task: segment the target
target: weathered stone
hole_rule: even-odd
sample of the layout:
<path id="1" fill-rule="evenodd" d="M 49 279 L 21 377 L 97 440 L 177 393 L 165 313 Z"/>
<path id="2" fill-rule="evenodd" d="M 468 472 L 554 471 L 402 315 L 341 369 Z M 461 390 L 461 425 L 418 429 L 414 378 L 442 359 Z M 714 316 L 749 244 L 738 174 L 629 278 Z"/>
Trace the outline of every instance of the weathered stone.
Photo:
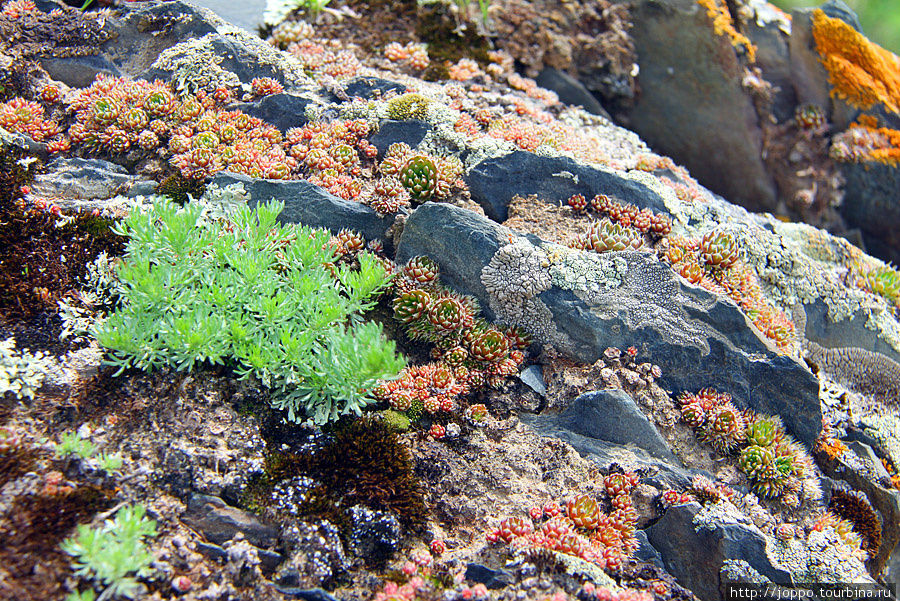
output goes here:
<path id="1" fill-rule="evenodd" d="M 504 221 L 507 217 L 507 207 L 514 196 L 536 194 L 548 201 L 563 204 L 574 194 L 582 194 L 588 199 L 599 193 L 607 194 L 612 198 L 634 204 L 641 208 L 650 208 L 657 212 L 667 212 L 662 199 L 654 192 L 642 184 L 622 177 L 614 172 L 580 164 L 567 157 L 546 157 L 523 151 L 516 151 L 501 157 L 488 159 L 475 165 L 465 177 L 472 197 L 484 210 L 486 215 L 496 221 Z"/>
<path id="2" fill-rule="evenodd" d="M 512 576 L 509 572 L 502 570 L 495 570 L 476 563 L 468 563 L 466 569 L 465 577 L 468 582 L 481 583 L 490 589 L 496 589 L 503 588 L 512 582 Z"/>
<path id="3" fill-rule="evenodd" d="M 378 96 L 383 96 L 389 92 L 394 92 L 398 94 L 403 94 L 406 90 L 406 86 L 402 84 L 375 77 L 365 76 L 360 76 L 343 83 L 342 89 L 349 97 L 370 98 Z M 337 96 L 332 95 L 332 101 L 338 100 Z"/>
<path id="4" fill-rule="evenodd" d="M 637 49 L 640 73 L 637 79 L 641 92 L 629 114 L 630 127 L 657 151 L 672 157 L 676 162 L 686 165 L 701 183 L 737 203 L 754 210 L 772 210 L 776 207 L 777 192 L 773 179 L 768 173 L 762 159 L 762 136 L 752 99 L 742 85 L 744 70 L 728 37 L 715 35 L 706 11 L 695 2 L 680 0 L 640 0 L 633 9 L 631 34 Z"/>
<path id="5" fill-rule="evenodd" d="M 539 86 L 554 91 L 562 102 L 570 105 L 583 107 L 586 111 L 611 119 L 608 113 L 597 99 L 582 83 L 564 71 L 551 67 L 547 67 L 540 72 L 535 80 Z"/>
<path id="6" fill-rule="evenodd" d="M 547 391 L 546 384 L 542 375 L 540 366 L 536 365 L 531 365 L 522 370 L 519 375 L 519 379 L 529 387 L 543 397 Z"/>
<path id="7" fill-rule="evenodd" d="M 636 530 L 635 537 L 638 541 L 638 547 L 634 554 L 635 558 L 641 561 L 657 566 L 661 568 L 665 568 L 661 554 L 650 544 L 645 530 Z"/>
<path id="8" fill-rule="evenodd" d="M 288 587 L 272 584 L 274 589 L 283 595 L 305 601 L 341 601 L 320 588 L 312 589 L 308 589 L 293 587 Z"/>
<path id="9" fill-rule="evenodd" d="M 820 298 L 814 302 L 803 306 L 806 316 L 805 337 L 827 348 L 856 347 L 883 354 L 900 363 L 900 354 L 888 343 L 878 336 L 876 332 L 865 326 L 869 318 L 865 311 L 859 311 L 850 318 L 835 322 L 828 318 L 828 307 Z"/>
<path id="10" fill-rule="evenodd" d="M 590 261 L 591 277 L 597 277 L 601 264 L 616 270 L 598 289 L 561 279 L 528 300 L 529 306 L 546 320 L 530 325 L 541 328 L 556 348 L 576 360 L 591 364 L 598 359 L 605 348 L 636 346 L 643 358 L 661 367 L 663 375 L 657 382 L 666 389 L 674 391 L 711 387 L 730 392 L 738 405 L 766 413 L 781 415 L 792 434 L 811 448 L 821 429 L 821 411 L 818 399 L 818 381 L 805 366 L 790 357 L 776 353 L 751 329 L 745 316 L 731 301 L 686 284 L 650 253 L 629 252 L 600 255 L 579 253 L 529 237 L 531 244 L 520 241 L 522 251 L 532 255 L 549 282 L 551 269 L 564 273 L 581 261 Z M 476 296 L 491 317 L 500 311 L 505 322 L 517 321 L 516 304 L 505 305 L 489 295 L 481 279 L 482 272 L 500 248 L 508 245 L 513 232 L 469 211 L 444 204 L 427 203 L 415 210 L 406 222 L 396 254 L 401 263 L 416 255 L 427 255 L 439 263 L 443 282 L 463 293 Z M 531 314 L 521 325 L 530 324 Z"/>
<path id="11" fill-rule="evenodd" d="M 627 392 L 620 390 L 601 390 L 583 394 L 570 403 L 564 411 L 557 415 L 539 416 L 538 421 L 553 421 L 560 427 L 577 434 L 628 447 L 639 448 L 658 458 L 675 463 L 678 461 L 665 440 Z"/>
<path id="12" fill-rule="evenodd" d="M 283 133 L 289 128 L 301 127 L 307 123 L 306 108 L 314 102 L 308 98 L 292 94 L 283 93 L 266 96 L 258 101 L 238 104 L 228 108 L 238 110 L 258 118 L 276 127 Z"/>
<path id="13" fill-rule="evenodd" d="M 187 505 L 187 510 L 183 517 L 185 523 L 204 534 L 209 541 L 220 545 L 233 538 L 238 532 L 242 533 L 248 542 L 259 547 L 271 547 L 275 545 L 278 535 L 278 530 L 262 523 L 251 514 L 237 508 L 229 506 L 220 498 L 206 495 L 193 494 Z"/>
<path id="14" fill-rule="evenodd" d="M 703 601 L 717 601 L 723 597 L 720 588 L 720 569 L 726 559 L 746 561 L 755 570 L 776 584 L 792 585 L 790 573 L 773 565 L 766 553 L 766 537 L 759 529 L 750 524 L 715 521 L 695 525 L 694 517 L 702 510 L 696 502 L 669 508 L 658 522 L 646 530 L 648 540 L 660 554 L 667 571 L 677 578 L 680 584 L 688 588 Z"/>
<path id="15" fill-rule="evenodd" d="M 370 564 L 384 563 L 397 549 L 402 533 L 401 525 L 396 517 L 390 513 L 374 510 L 358 505 L 350 508 L 348 514 L 352 527 L 348 540 L 349 550 Z"/>
<path id="16" fill-rule="evenodd" d="M 853 488 L 864 493 L 882 520 L 881 542 L 877 554 L 869 559 L 866 565 L 873 575 L 877 575 L 888 563 L 900 540 L 900 492 L 893 488 L 887 488 L 878 483 L 878 468 L 882 468 L 880 460 L 870 446 L 858 441 L 853 441 L 848 445 L 849 451 L 833 458 L 820 452 L 817 457 L 824 473 L 832 478 L 844 480 Z"/>
<path id="17" fill-rule="evenodd" d="M 844 188 L 844 201 L 841 208 L 842 214 L 849 226 L 862 229 L 867 251 L 883 260 L 896 263 L 900 262 L 900 206 L 897 199 L 900 188 L 900 167 L 876 163 L 842 163 L 842 172 L 846 180 Z"/>
<path id="18" fill-rule="evenodd" d="M 41 65 L 52 78 L 74 88 L 83 88 L 91 85 L 97 75 L 101 73 L 116 76 L 120 75 L 118 68 L 103 57 L 89 56 L 55 57 L 49 57 L 41 60 Z"/>
<path id="19" fill-rule="evenodd" d="M 108 199 L 118 195 L 127 195 L 138 182 L 146 187 L 147 181 L 131 174 L 122 166 L 99 159 L 66 158 L 58 157 L 47 164 L 45 172 L 38 174 L 32 187 L 33 193 L 37 196 L 65 200 L 98 200 Z M 64 209 L 66 203 L 56 202 Z"/>
<path id="20" fill-rule="evenodd" d="M 279 220 L 283 222 L 300 223 L 313 227 L 327 228 L 334 233 L 346 228 L 359 232 L 369 240 L 377 238 L 384 239 L 385 233 L 393 220 L 389 217 L 380 217 L 370 208 L 357 202 L 342 199 L 305 180 L 275 180 L 259 179 L 229 172 L 221 172 L 212 178 L 211 182 L 221 187 L 240 182 L 251 197 L 250 206 L 254 207 L 260 202 L 267 202 L 272 199 L 283 201 L 285 206 Z"/>
<path id="21" fill-rule="evenodd" d="M 385 120 L 380 123 L 378 131 L 371 136 L 370 141 L 379 150 L 379 157 L 383 157 L 390 145 L 394 143 L 406 143 L 412 148 L 416 148 L 430 131 L 430 125 L 424 121 L 416 120 L 397 121 L 393 120 Z"/>

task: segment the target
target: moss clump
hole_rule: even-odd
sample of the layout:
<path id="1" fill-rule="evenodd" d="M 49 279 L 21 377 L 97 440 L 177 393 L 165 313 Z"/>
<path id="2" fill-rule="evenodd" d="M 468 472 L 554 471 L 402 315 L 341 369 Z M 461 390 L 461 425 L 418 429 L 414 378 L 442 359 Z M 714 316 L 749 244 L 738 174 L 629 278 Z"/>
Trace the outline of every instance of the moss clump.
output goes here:
<path id="1" fill-rule="evenodd" d="M 489 40 L 478 34 L 471 25 L 461 32 L 457 32 L 457 23 L 444 4 L 436 3 L 420 8 L 416 29 L 417 38 L 427 43 L 429 56 L 431 63 L 424 73 L 423 78 L 428 81 L 446 80 L 449 76 L 446 63 L 454 63 L 463 58 L 470 58 L 484 66 L 490 63 L 489 53 L 491 49 Z"/>
<path id="2" fill-rule="evenodd" d="M 201 198 L 206 188 L 206 184 L 204 179 L 200 179 L 186 178 L 179 173 L 175 173 L 165 179 L 158 185 L 156 190 L 158 194 L 167 196 L 177 203 L 183 205 L 190 201 L 190 197 L 197 199 Z"/>
<path id="3" fill-rule="evenodd" d="M 417 525 L 423 523 L 426 512 L 422 488 L 413 473 L 413 462 L 410 452 L 390 425 L 378 417 L 368 416 L 360 418 L 341 420 L 330 428 L 330 434 L 310 452 L 298 453 L 273 453 L 266 457 L 265 476 L 258 478 L 252 483 L 244 497 L 246 507 L 259 510 L 269 505 L 268 498 L 277 482 L 298 476 L 307 476 L 320 483 L 309 495 L 301 510 L 305 515 L 319 519 L 327 519 L 341 527 L 346 525 L 345 511 L 354 505 L 359 504 L 378 510 L 394 512 L 405 525 Z"/>

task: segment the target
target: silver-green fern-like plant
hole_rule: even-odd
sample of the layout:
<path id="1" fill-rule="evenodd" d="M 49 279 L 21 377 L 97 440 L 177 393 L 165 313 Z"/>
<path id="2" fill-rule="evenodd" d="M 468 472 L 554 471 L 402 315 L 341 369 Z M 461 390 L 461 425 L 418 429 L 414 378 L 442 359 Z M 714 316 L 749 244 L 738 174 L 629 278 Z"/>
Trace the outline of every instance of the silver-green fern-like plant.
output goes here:
<path id="1" fill-rule="evenodd" d="M 187 371 L 202 363 L 231 363 L 241 378 L 253 377 L 273 390 L 274 403 L 297 422 L 308 417 L 321 424 L 352 412 L 357 414 L 372 401 L 370 391 L 378 380 L 395 375 L 405 364 L 377 324 L 361 320 L 361 314 L 374 306 L 389 277 L 374 255 L 360 253 L 358 270 L 338 265 L 326 231 L 276 221 L 284 205 L 276 202 L 260 205 L 254 210 L 241 206 L 226 220 L 201 219 L 202 207 L 192 201 L 182 208 L 171 202 L 158 200 L 148 214 L 135 210 L 114 231 L 128 238 L 125 257 L 117 272 L 121 283 L 119 308 L 93 330 L 98 342 L 111 351 L 108 361 L 122 370 L 134 367 L 148 371 L 164 365 Z"/>

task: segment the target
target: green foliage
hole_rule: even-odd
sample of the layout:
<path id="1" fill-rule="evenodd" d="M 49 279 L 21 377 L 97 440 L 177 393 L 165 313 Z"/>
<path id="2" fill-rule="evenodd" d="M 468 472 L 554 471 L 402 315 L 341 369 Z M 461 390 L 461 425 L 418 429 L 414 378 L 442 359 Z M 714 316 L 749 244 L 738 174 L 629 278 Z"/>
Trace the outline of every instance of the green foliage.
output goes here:
<path id="1" fill-rule="evenodd" d="M 273 403 L 295 421 L 308 415 L 321 424 L 352 412 L 358 414 L 371 400 L 368 394 L 377 380 L 395 375 L 404 365 L 378 324 L 363 322 L 358 316 L 375 305 L 375 297 L 389 277 L 373 255 L 361 253 L 356 271 L 344 265 L 328 269 L 335 258 L 327 232 L 295 224 L 284 225 L 275 222 L 284 205 L 274 202 L 252 210 L 242 206 L 227 220 L 203 220 L 199 204 L 192 202 L 180 208 L 172 202 L 158 201 L 148 215 L 135 211 L 118 227 L 129 239 L 124 260 L 117 273 L 122 282 L 121 307 L 94 330 L 99 343 L 113 351 L 110 363 L 124 369 L 134 367 L 149 370 L 165 365 L 189 371 L 199 364 L 233 362 L 240 378 L 254 377 L 275 391 Z"/>
<path id="2" fill-rule="evenodd" d="M 26 350 L 19 351 L 15 350 L 15 340 L 11 338 L 6 340 L 0 340 L 0 399 L 8 392 L 20 399 L 25 398 L 32 398 L 43 383 L 49 362 L 40 351 L 33 355 Z"/>
<path id="3" fill-rule="evenodd" d="M 62 458 L 66 457 L 73 454 L 77 455 L 83 459 L 88 459 L 94 456 L 97 449 L 95 445 L 88 440 L 81 437 L 78 432 L 68 432 L 61 435 L 59 443 L 56 448 L 57 455 Z"/>
<path id="4" fill-rule="evenodd" d="M 85 525 L 79 525 L 75 536 L 62 542 L 61 547 L 63 551 L 73 556 L 73 565 L 77 575 L 98 582 L 107 588 L 100 596 L 106 598 L 122 597 L 135 598 L 143 588 L 135 578 L 148 575 L 152 557 L 144 545 L 144 539 L 156 536 L 156 522 L 145 517 L 145 508 L 139 505 L 120 509 L 113 520 L 108 520 L 101 528 L 93 529 Z"/>

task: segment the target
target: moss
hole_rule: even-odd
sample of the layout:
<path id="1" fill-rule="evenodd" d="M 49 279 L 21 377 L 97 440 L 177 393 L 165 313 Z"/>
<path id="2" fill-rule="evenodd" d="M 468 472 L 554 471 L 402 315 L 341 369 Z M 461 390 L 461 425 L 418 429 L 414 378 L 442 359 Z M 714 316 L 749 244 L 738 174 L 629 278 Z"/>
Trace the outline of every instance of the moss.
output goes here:
<path id="1" fill-rule="evenodd" d="M 244 497 L 245 508 L 263 512 L 268 506 L 272 489 L 278 482 L 300 475 L 311 477 L 322 485 L 311 491 L 310 498 L 300 510 L 308 517 L 326 519 L 340 526 L 346 526 L 345 510 L 359 504 L 378 510 L 394 512 L 405 525 L 418 525 L 424 521 L 426 510 L 422 489 L 414 474 L 411 454 L 394 430 L 379 417 L 368 416 L 362 418 L 341 420 L 331 428 L 330 434 L 311 451 L 300 453 L 271 452 L 265 459 L 264 476 L 253 480 Z"/>
<path id="2" fill-rule="evenodd" d="M 855 532 L 860 535 L 863 541 L 862 547 L 871 557 L 875 557 L 878 553 L 881 543 L 882 524 L 880 519 L 871 504 L 863 493 L 843 486 L 837 486 L 832 491 L 829 509 L 839 517 L 851 523 Z"/>
<path id="3" fill-rule="evenodd" d="M 61 599 L 64 592 L 63 585 L 71 570 L 69 557 L 59 549 L 59 543 L 68 536 L 76 525 L 88 521 L 97 513 L 111 505 L 106 491 L 92 485 L 83 485 L 52 495 L 46 494 L 26 495 L 15 498 L 10 504 L 9 510 L 0 526 L 0 537 L 3 541 L 0 551 L 0 574 L 0 598 L 11 599 Z"/>
<path id="4" fill-rule="evenodd" d="M 470 58 L 484 66 L 490 63 L 489 53 L 491 49 L 489 40 L 481 36 L 470 26 L 460 33 L 457 32 L 457 24 L 445 5 L 438 3 L 421 7 L 416 28 L 416 35 L 427 44 L 431 66 L 424 72 L 423 77 L 426 81 L 448 80 L 447 62 L 454 63 L 463 58 Z"/>
<path id="5" fill-rule="evenodd" d="M 157 194 L 168 196 L 174 201 L 182 205 L 186 203 L 190 200 L 189 196 L 198 199 L 202 196 L 206 188 L 205 180 L 199 179 L 186 178 L 177 173 L 163 180 L 157 187 Z"/>
<path id="6" fill-rule="evenodd" d="M 10 449 L 4 450 L 0 450 L 0 489 L 9 481 L 17 478 L 34 469 L 37 457 L 37 454 L 33 448 L 25 445 L 18 445 Z"/>

